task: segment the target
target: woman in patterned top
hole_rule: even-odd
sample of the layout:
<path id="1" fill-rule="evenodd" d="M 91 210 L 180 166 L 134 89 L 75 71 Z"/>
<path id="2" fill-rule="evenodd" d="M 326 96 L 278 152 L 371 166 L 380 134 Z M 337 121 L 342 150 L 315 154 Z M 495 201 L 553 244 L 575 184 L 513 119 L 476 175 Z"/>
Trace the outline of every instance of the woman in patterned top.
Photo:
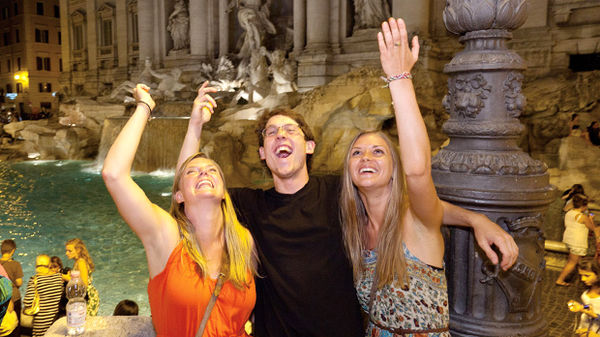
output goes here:
<path id="1" fill-rule="evenodd" d="M 402 19 L 390 19 L 382 24 L 382 31 L 378 35 L 381 63 L 389 84 L 398 129 L 399 151 L 382 132 L 363 132 L 352 141 L 345 161 L 340 204 L 345 245 L 349 258 L 352 263 L 356 289 L 360 304 L 369 317 L 366 336 L 450 336 L 447 292 L 443 261 L 444 243 L 440 229 L 443 215 L 442 204 L 436 193 L 431 174 L 430 145 L 425 125 L 418 108 L 410 73 L 418 57 L 419 47 L 417 36 L 412 41 L 412 50 L 408 45 L 406 28 Z"/>

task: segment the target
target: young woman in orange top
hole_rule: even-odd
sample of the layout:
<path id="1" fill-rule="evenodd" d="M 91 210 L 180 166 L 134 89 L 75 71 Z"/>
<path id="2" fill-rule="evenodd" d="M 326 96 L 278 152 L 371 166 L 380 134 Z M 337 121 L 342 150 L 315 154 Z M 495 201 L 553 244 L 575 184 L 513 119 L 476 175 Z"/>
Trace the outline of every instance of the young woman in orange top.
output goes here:
<path id="1" fill-rule="evenodd" d="M 123 218 L 140 239 L 145 249 L 150 277 L 148 292 L 153 322 L 158 336 L 195 336 L 206 307 L 215 288 L 219 274 L 224 274 L 225 282 L 207 323 L 203 336 L 247 336 L 244 327 L 254 306 L 256 298 L 254 279 L 256 264 L 254 245 L 251 235 L 238 221 L 225 185 L 222 171 L 216 163 L 199 153 L 188 158 L 177 170 L 174 180 L 170 213 L 151 202 L 129 175 L 140 139 L 155 103 L 149 94 L 147 85 L 138 84 L 134 90 L 134 96 L 138 103 L 135 111 L 120 133 L 106 156 L 102 173 L 105 183 Z M 208 120 L 216 103 L 207 93 L 216 91 L 205 84 L 199 90 L 191 113 L 202 114 L 204 120 Z"/>

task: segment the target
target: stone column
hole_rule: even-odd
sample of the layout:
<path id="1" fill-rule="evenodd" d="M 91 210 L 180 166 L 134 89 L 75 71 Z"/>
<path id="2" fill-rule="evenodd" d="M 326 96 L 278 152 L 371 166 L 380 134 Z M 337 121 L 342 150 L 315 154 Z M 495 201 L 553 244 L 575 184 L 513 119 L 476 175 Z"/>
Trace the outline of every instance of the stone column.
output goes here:
<path id="1" fill-rule="evenodd" d="M 340 0 L 330 0 L 330 25 L 329 32 L 330 30 L 330 35 L 329 39 L 332 52 L 339 54 L 341 50 L 340 49 Z"/>
<path id="2" fill-rule="evenodd" d="M 68 0 L 60 0 L 59 4 L 60 6 L 60 23 L 62 39 L 61 50 L 61 54 L 63 70 L 60 74 L 59 79 L 60 89 L 63 87 L 68 87 L 69 92 L 73 93 L 73 84 L 71 66 L 71 41 L 72 37 L 71 24 L 71 17 L 69 11 Z"/>
<path id="3" fill-rule="evenodd" d="M 62 38 L 61 45 L 61 55 L 63 66 L 63 71 L 61 74 L 61 78 L 63 74 L 70 73 L 71 69 L 70 64 L 70 56 L 71 51 L 70 42 L 71 41 L 70 36 L 70 17 L 68 7 L 68 0 L 60 0 L 60 29 Z"/>
<path id="4" fill-rule="evenodd" d="M 520 249 L 518 260 L 506 273 L 491 263 L 477 246 L 470 230 L 451 228 L 447 237 L 445 258 L 447 269 L 452 336 L 545 336 L 547 332 L 540 301 L 542 273 L 544 268 L 544 238 L 541 230 L 542 214 L 553 199 L 553 188 L 550 184 L 546 164 L 533 159 L 517 147 L 517 140 L 523 129 L 518 118 L 526 102 L 521 89 L 525 65 L 523 59 L 512 50 L 508 50 L 506 42 L 512 37 L 511 31 L 525 23 L 527 0 L 449 0 L 444 11 L 444 20 L 448 30 L 462 36 L 458 39 L 466 46 L 443 69 L 449 75 L 448 92 L 442 103 L 451 116 L 442 128 L 450 137 L 450 144 L 441 150 L 432 160 L 432 172 L 439 196 L 443 199 L 485 214 L 512 235 Z"/>
<path id="5" fill-rule="evenodd" d="M 329 42 L 330 32 L 329 34 L 330 24 L 330 2 L 326 0 L 307 0 L 306 12 L 307 22 L 306 28 L 307 42 L 306 49 L 313 51 L 327 51 L 330 47 Z"/>
<path id="6" fill-rule="evenodd" d="M 124 69 L 126 74 L 126 69 L 128 65 L 128 47 L 127 49 L 128 36 L 127 17 L 128 13 L 125 1 L 116 1 L 116 23 L 115 27 L 116 29 L 117 45 L 117 49 L 118 67 Z"/>
<path id="7" fill-rule="evenodd" d="M 294 43 L 293 50 L 296 55 L 300 54 L 304 48 L 305 44 L 306 34 L 306 0 L 293 0 L 293 39 Z"/>
<path id="8" fill-rule="evenodd" d="M 206 0 L 189 1 L 190 27 L 190 54 L 202 57 L 206 57 L 207 55 L 208 28 L 207 21 L 208 8 Z"/>
<path id="9" fill-rule="evenodd" d="M 96 11 L 95 0 L 86 0 L 86 10 L 87 42 L 87 46 L 88 56 L 87 60 L 88 64 L 88 71 L 95 71 L 97 68 L 97 15 Z"/>
<path id="10" fill-rule="evenodd" d="M 219 0 L 218 11 L 219 9 L 219 56 L 226 56 L 229 51 L 229 13 L 227 13 L 228 1 L 226 0 Z"/>
<path id="11" fill-rule="evenodd" d="M 156 62 L 153 58 L 154 53 L 155 37 L 154 35 L 153 0 L 138 0 L 137 12 L 138 14 L 138 23 L 139 45 L 139 51 L 138 68 L 142 68 L 146 59 L 150 59 Z"/>
<path id="12" fill-rule="evenodd" d="M 209 59 L 213 58 L 215 54 L 215 50 L 219 36 L 219 32 L 217 31 L 217 27 L 219 27 L 218 18 L 218 9 L 219 7 L 218 0 L 209 0 L 208 3 L 207 32 L 207 51 L 206 53 Z"/>

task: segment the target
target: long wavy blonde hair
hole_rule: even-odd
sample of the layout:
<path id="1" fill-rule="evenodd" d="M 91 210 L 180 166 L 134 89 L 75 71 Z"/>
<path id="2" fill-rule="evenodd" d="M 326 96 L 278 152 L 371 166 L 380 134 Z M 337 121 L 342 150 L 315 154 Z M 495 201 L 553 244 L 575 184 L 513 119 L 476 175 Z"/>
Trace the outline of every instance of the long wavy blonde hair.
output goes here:
<path id="1" fill-rule="evenodd" d="M 209 159 L 217 168 L 224 185 L 224 198 L 221 203 L 221 209 L 223 216 L 223 225 L 225 244 L 225 254 L 220 271 L 226 275 L 226 279 L 232 282 L 236 287 L 241 288 L 249 285 L 248 270 L 252 278 L 256 273 L 256 265 L 257 257 L 249 231 L 241 225 L 237 218 L 233 204 L 225 186 L 224 175 L 219 165 L 204 154 L 199 152 L 191 156 L 181 165 L 174 178 L 171 202 L 170 213 L 176 221 L 183 241 L 184 249 L 196 263 L 202 276 L 208 274 L 208 266 L 206 258 L 194 234 L 194 227 L 186 215 L 184 202 L 180 203 L 175 199 L 184 171 L 189 163 L 196 158 L 202 158 Z"/>
<path id="2" fill-rule="evenodd" d="M 77 238 L 73 238 L 73 239 L 68 240 L 65 245 L 73 245 L 75 250 L 78 254 L 77 259 L 74 260 L 76 260 L 81 258 L 82 259 L 87 263 L 89 269 L 88 273 L 90 274 L 95 270 L 95 266 L 91 257 L 85 245 L 81 239 Z"/>
<path id="3" fill-rule="evenodd" d="M 361 253 L 365 249 L 366 235 L 366 228 L 368 221 L 368 215 L 364 204 L 357 188 L 353 183 L 349 169 L 349 164 L 352 149 L 359 138 L 364 135 L 375 134 L 382 138 L 386 143 L 393 162 L 393 168 L 391 180 L 391 193 L 386 207 L 384 221 L 380 227 L 376 245 L 377 257 L 377 263 L 376 272 L 378 289 L 384 285 L 398 282 L 405 288 L 408 284 L 408 279 L 406 275 L 406 264 L 403 246 L 402 230 L 404 217 L 409 206 L 405 177 L 397 147 L 391 141 L 388 136 L 379 131 L 374 132 L 361 132 L 351 142 L 345 158 L 340 199 L 341 224 L 346 252 L 352 264 L 355 282 L 360 279 L 364 266 Z"/>

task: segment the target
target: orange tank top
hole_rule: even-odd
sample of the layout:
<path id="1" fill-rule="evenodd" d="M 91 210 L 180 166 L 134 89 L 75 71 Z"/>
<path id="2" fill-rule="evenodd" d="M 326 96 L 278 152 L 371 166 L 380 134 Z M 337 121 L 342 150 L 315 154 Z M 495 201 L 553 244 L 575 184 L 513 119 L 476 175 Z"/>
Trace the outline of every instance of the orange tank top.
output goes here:
<path id="1" fill-rule="evenodd" d="M 181 240 L 171 254 L 164 270 L 148 282 L 148 294 L 153 323 L 158 337 L 167 336 L 195 336 L 205 310 L 216 284 L 216 280 L 200 277 L 195 270 L 196 264 L 183 248 Z M 239 289 L 227 280 L 224 284 L 211 313 L 205 329 L 204 336 L 247 336 L 244 327 L 255 305 L 256 295 L 253 275 L 248 274 L 251 281 L 249 287 Z"/>

